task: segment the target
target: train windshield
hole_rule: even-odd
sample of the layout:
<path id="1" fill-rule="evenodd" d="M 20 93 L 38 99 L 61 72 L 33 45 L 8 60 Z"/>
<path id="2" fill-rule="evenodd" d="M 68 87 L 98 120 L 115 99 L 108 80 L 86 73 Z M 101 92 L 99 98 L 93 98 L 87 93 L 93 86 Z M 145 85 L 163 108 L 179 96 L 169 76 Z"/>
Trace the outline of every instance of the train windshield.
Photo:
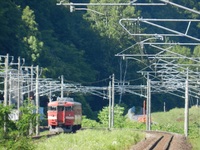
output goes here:
<path id="1" fill-rule="evenodd" d="M 72 106 L 66 106 L 65 109 L 67 111 L 72 111 Z"/>
<path id="2" fill-rule="evenodd" d="M 64 106 L 58 106 L 57 109 L 58 107 L 58 111 L 63 111 L 64 110 Z"/>
<path id="3" fill-rule="evenodd" d="M 56 108 L 58 107 L 54 106 L 50 106 L 49 105 L 48 110 L 52 111 L 56 111 L 57 109 Z"/>

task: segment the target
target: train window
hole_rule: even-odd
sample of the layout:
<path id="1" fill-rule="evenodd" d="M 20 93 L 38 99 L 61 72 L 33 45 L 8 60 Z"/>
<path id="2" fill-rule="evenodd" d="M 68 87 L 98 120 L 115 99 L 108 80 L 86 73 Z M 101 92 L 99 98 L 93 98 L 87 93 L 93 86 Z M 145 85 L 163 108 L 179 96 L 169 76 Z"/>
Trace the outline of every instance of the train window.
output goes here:
<path id="1" fill-rule="evenodd" d="M 52 111 L 56 111 L 56 106 L 50 106 L 49 105 L 48 110 Z"/>
<path id="2" fill-rule="evenodd" d="M 68 111 L 72 111 L 72 107 L 70 106 L 68 106 L 64 108 L 66 109 L 64 110 Z"/>
<path id="3" fill-rule="evenodd" d="M 64 106 L 58 106 L 58 111 L 63 111 L 64 110 Z"/>

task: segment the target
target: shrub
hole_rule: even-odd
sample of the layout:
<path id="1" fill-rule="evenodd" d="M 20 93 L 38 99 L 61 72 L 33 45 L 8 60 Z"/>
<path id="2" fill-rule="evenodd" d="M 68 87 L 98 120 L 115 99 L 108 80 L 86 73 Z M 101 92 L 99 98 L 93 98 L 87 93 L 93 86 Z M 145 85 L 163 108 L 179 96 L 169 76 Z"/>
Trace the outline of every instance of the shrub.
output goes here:
<path id="1" fill-rule="evenodd" d="M 12 107 L 13 106 L 4 106 L 0 104 L 0 145 L 0 149 L 7 150 L 13 150 L 17 149 L 24 150 L 30 150 L 34 149 L 34 146 L 31 144 L 28 131 L 29 131 L 30 126 L 30 122 L 32 121 L 34 126 L 35 119 L 37 115 L 33 113 L 34 107 L 31 105 L 27 103 L 23 103 L 25 104 L 20 108 L 21 112 L 20 116 L 18 121 L 13 121 L 9 119 L 9 114 L 11 113 Z M 4 130 L 4 126 L 6 127 L 6 131 Z"/>
<path id="2" fill-rule="evenodd" d="M 99 127 L 100 126 L 99 123 L 94 120 L 92 120 L 85 117 L 87 116 L 82 116 L 82 127 L 86 127 L 90 128 Z"/>
<path id="3" fill-rule="evenodd" d="M 125 126 L 125 117 L 123 115 L 124 109 L 125 108 L 118 105 L 117 104 L 114 108 L 114 127 L 117 128 L 121 128 Z M 109 115 L 108 117 L 109 111 L 109 107 L 105 107 L 99 112 L 98 117 L 102 126 L 104 127 L 108 127 L 109 119 Z"/>

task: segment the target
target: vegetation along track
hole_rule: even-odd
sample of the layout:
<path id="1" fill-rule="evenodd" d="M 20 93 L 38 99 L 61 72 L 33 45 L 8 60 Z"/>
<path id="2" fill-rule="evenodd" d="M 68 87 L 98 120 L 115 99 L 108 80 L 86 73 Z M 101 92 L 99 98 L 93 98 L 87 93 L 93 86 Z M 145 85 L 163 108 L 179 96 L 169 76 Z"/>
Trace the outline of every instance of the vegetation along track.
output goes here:
<path id="1" fill-rule="evenodd" d="M 166 132 L 150 131 L 146 131 L 146 138 L 130 148 L 130 150 L 192 150 L 192 147 L 188 142 L 185 136 L 179 134 Z M 60 134 L 56 133 L 48 133 L 38 136 L 33 136 L 32 139 L 39 139 L 43 137 L 49 138 L 50 137 L 55 136 Z M 42 131 L 48 131 L 48 127 L 44 127 L 43 126 Z M 105 128 L 100 128 L 97 130 L 105 130 Z M 80 130 L 86 130 L 89 128 L 83 128 Z"/>
<path id="2" fill-rule="evenodd" d="M 41 126 L 40 128 L 40 132 L 47 132 L 44 134 L 39 135 L 35 136 L 32 136 L 32 139 L 39 139 L 44 137 L 49 138 L 50 137 L 59 135 L 61 133 L 52 132 L 48 132 L 49 130 L 50 129 L 46 126 Z M 84 130 L 88 128 L 82 128 L 79 130 Z"/>
<path id="3" fill-rule="evenodd" d="M 49 134 L 35 136 L 32 136 L 32 139 L 39 139 L 45 137 L 49 138 L 50 137 L 58 135 L 59 134 L 53 133 L 47 133 Z"/>
<path id="4" fill-rule="evenodd" d="M 187 141 L 185 137 L 182 135 L 170 133 L 163 132 L 159 132 L 151 131 L 152 132 L 147 132 L 146 137 L 145 139 L 132 147 L 131 146 L 131 150 L 180 150 L 190 150 L 192 149 L 190 145 Z"/>

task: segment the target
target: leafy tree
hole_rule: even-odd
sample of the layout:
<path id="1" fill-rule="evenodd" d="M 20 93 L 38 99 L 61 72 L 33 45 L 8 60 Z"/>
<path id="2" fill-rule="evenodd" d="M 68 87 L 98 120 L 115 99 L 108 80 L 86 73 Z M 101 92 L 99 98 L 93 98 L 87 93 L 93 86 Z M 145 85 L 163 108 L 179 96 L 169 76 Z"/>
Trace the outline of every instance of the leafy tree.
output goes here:
<path id="1" fill-rule="evenodd" d="M 84 127 L 95 128 L 100 126 L 99 123 L 94 120 L 89 119 L 85 116 L 82 116 L 82 124 L 81 122 L 83 128 Z"/>
<path id="2" fill-rule="evenodd" d="M 130 60 L 123 61 L 118 59 L 115 54 L 141 40 L 141 37 L 134 37 L 125 32 L 119 24 L 119 20 L 123 18 L 135 18 L 139 16 L 146 18 L 199 18 L 198 15 L 170 5 L 162 6 L 99 6 L 89 6 L 89 11 L 85 12 L 81 11 L 77 11 L 74 13 L 70 13 L 68 7 L 56 5 L 57 0 L 49 0 L 43 1 L 33 0 L 29 1 L 19 0 L 8 0 L 6 1 L 0 0 L 0 46 L 1 54 L 11 53 L 10 55 L 25 57 L 27 63 L 38 64 L 44 68 L 43 75 L 46 77 L 56 78 L 62 74 L 66 79 L 84 83 L 86 84 L 91 81 L 101 80 L 114 73 L 118 79 L 124 75 L 124 80 L 132 80 L 133 83 L 138 77 L 137 71 L 143 67 L 143 63 L 149 61 L 142 58 L 141 63 Z M 161 31 L 158 28 L 146 27 L 136 22 L 122 22 L 132 33 L 144 32 L 147 33 L 151 32 L 156 33 Z M 173 2 L 198 10 L 200 7 L 200 3 L 196 0 L 173 0 Z M 161 25 L 166 25 L 175 30 L 185 31 L 188 24 L 181 23 L 179 24 L 162 22 Z M 172 51 L 188 56 L 192 55 L 188 47 L 183 47 L 177 46 Z M 146 47 L 142 50 L 139 46 L 126 51 L 131 54 L 139 53 L 147 51 L 154 52 L 154 49 L 150 49 Z M 198 30 L 200 25 L 197 23 L 192 23 L 189 33 L 198 37 L 200 35 Z M 138 101 L 132 101 L 132 96 L 123 96 L 124 102 L 128 105 L 140 105 Z M 127 3 L 126 0 L 92 0 L 89 2 L 100 3 L 108 2 L 119 3 Z M 199 57 L 197 46 L 194 50 L 193 55 Z M 181 58 L 178 63 L 192 63 Z M 172 39 L 182 42 L 182 37 L 176 37 Z M 107 84 L 105 81 L 96 85 L 99 86 Z M 103 106 L 97 107 L 93 104 L 90 108 L 100 108 Z M 94 10 L 101 13 L 95 13 L 90 10 Z M 148 0 L 143 0 L 143 2 L 151 2 Z M 84 111 L 87 112 L 88 105 Z M 141 84 L 141 80 L 136 83 Z M 139 99 L 134 96 L 134 99 Z M 78 2 L 76 0 L 71 2 Z M 159 99 L 157 96 L 155 99 Z"/>
<path id="3" fill-rule="evenodd" d="M 31 122 L 32 124 L 32 130 L 33 130 L 36 124 L 36 118 L 38 115 L 39 114 L 35 114 L 34 111 L 36 109 L 35 106 L 34 106 L 28 102 L 26 100 L 21 108 L 20 106 L 20 110 L 21 114 L 19 119 L 20 120 L 16 122 L 16 126 L 18 130 L 20 135 L 25 136 L 29 135 L 30 125 Z"/>
<path id="4" fill-rule="evenodd" d="M 9 53 L 16 56 L 20 51 L 23 45 L 21 42 L 21 23 L 22 25 L 21 16 L 21 12 L 19 7 L 17 6 L 10 0 L 5 1 L 1 0 L 0 3 L 0 34 L 1 32 L 0 41 L 0 49 L 1 55 L 3 55 L 7 53 Z"/>
<path id="5" fill-rule="evenodd" d="M 94 46 L 89 52 L 87 51 L 88 55 L 96 58 L 94 62 L 91 63 L 94 64 L 99 64 L 99 66 L 98 70 L 99 70 L 104 73 L 100 75 L 104 77 L 104 78 L 107 77 L 113 73 L 115 73 L 118 78 L 119 74 L 119 64 L 121 63 L 117 57 L 114 57 L 115 54 L 130 46 L 134 44 L 136 39 L 132 36 L 129 35 L 119 24 L 119 20 L 123 18 L 133 18 L 138 16 L 139 12 L 135 10 L 135 7 L 131 6 L 88 6 L 88 10 L 86 14 L 84 14 L 84 19 L 88 21 L 92 30 L 94 30 L 94 32 L 98 33 L 100 37 L 97 37 L 97 40 L 100 41 L 100 45 Z M 125 3 L 128 1 L 122 0 L 90 0 L 91 3 Z M 137 32 L 134 27 L 134 23 L 130 22 L 126 22 L 126 27 L 133 32 Z M 135 67 L 139 65 L 136 63 L 131 63 L 131 66 L 129 63 L 129 67 Z M 137 48 L 136 49 L 132 49 L 133 53 L 135 53 L 139 52 Z M 129 71 L 128 74 L 130 73 Z"/>
<path id="6" fill-rule="evenodd" d="M 191 56 L 191 51 L 188 47 L 177 45 L 176 47 L 175 45 L 172 49 L 172 53 L 173 52 L 180 54 L 184 56 L 189 57 Z"/>
<path id="7" fill-rule="evenodd" d="M 91 108 L 91 107 L 88 103 L 86 98 L 82 95 L 79 93 L 80 94 L 76 94 L 73 96 L 70 97 L 74 97 L 75 101 L 77 101 L 81 103 L 82 105 L 82 114 L 88 118 L 94 119 L 95 118 L 94 113 Z"/>
<path id="8" fill-rule="evenodd" d="M 38 58 L 42 49 L 43 45 L 43 42 L 38 39 L 39 32 L 37 27 L 38 25 L 35 20 L 35 18 L 34 11 L 29 8 L 31 7 L 27 6 L 23 9 L 22 17 L 22 21 L 23 19 L 26 28 L 25 30 L 26 35 L 24 36 L 23 41 L 26 43 L 27 47 L 27 51 L 25 51 L 22 53 L 26 58 L 30 56 L 31 56 L 31 62 L 35 62 Z M 24 53 L 26 54 L 23 54 Z"/>
<path id="9" fill-rule="evenodd" d="M 24 105 L 24 107 L 21 107 L 22 114 L 21 115 L 19 120 L 17 121 L 16 122 L 9 119 L 9 114 L 11 114 L 12 107 L 10 106 L 3 106 L 1 103 L 0 105 L 0 140 L 1 140 L 0 144 L 0 148 L 5 149 L 13 150 L 17 149 L 28 150 L 33 150 L 34 148 L 35 147 L 31 144 L 31 140 L 29 137 L 29 133 L 28 133 L 30 122 L 30 120 L 33 120 L 37 115 L 32 113 L 33 111 L 33 107 L 30 105 Z M 4 125 L 6 125 L 6 133 L 4 130 Z"/>
<path id="10" fill-rule="evenodd" d="M 4 138 L 8 138 L 6 137 L 10 135 L 6 134 L 6 132 L 17 128 L 15 126 L 13 122 L 13 120 L 12 122 L 9 118 L 9 114 L 11 113 L 12 107 L 10 106 L 5 106 L 1 104 L 0 105 L 0 130 L 1 134 L 0 135 L 0 139 L 3 140 Z M 4 126 L 6 126 L 6 131 L 4 130 Z"/>
<path id="11" fill-rule="evenodd" d="M 133 17 L 131 18 L 137 17 L 138 13 L 139 12 L 136 12 L 135 8 L 131 6 L 104 6 L 98 7 L 94 6 L 90 6 L 85 17 L 87 20 L 91 21 L 91 27 L 98 31 L 99 33 L 102 37 L 106 37 L 110 39 L 113 39 L 117 41 L 119 45 L 123 44 L 124 45 L 126 43 L 120 43 L 122 42 L 126 42 L 122 40 L 127 34 L 118 23 L 121 18 Z M 122 0 L 105 0 L 90 0 L 91 3 L 124 3 L 128 1 Z M 99 13 L 95 13 L 92 11 L 88 11 L 90 10 L 94 10 Z M 127 37 L 126 41 L 128 39 Z"/>
<path id="12" fill-rule="evenodd" d="M 196 46 L 194 49 L 193 54 L 194 57 L 200 57 L 200 46 Z"/>
<path id="13" fill-rule="evenodd" d="M 125 117 L 123 116 L 124 110 L 124 108 L 118 105 L 117 104 L 114 108 L 114 127 L 116 128 L 120 128 L 124 127 L 125 121 Z M 101 126 L 108 127 L 109 118 L 108 113 L 109 115 L 109 107 L 105 107 L 99 112 L 98 116 L 98 120 L 99 119 L 101 124 L 103 125 Z"/>

